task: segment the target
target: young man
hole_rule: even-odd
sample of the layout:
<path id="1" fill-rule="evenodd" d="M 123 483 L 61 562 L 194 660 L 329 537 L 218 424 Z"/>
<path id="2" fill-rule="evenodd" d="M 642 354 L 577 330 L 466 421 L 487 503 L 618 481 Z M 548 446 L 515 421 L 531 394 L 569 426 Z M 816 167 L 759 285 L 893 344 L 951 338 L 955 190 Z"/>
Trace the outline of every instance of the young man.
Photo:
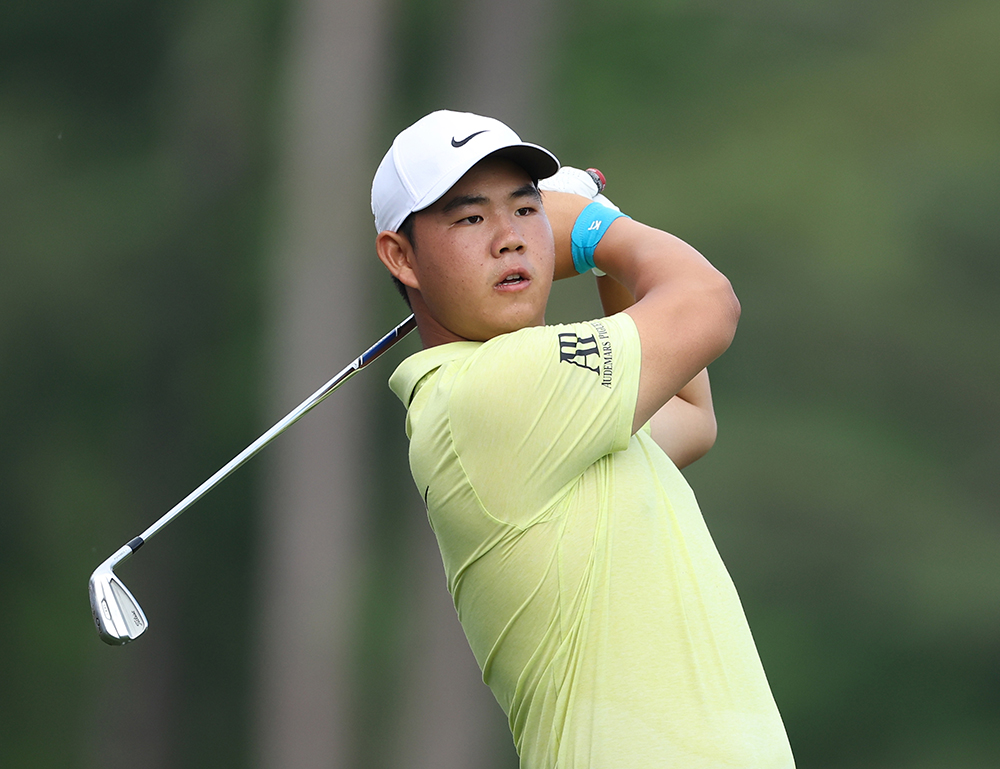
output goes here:
<path id="1" fill-rule="evenodd" d="M 597 193 L 540 192 L 536 183 L 559 170 L 555 157 L 491 118 L 444 111 L 430 114 L 399 134 L 374 177 L 372 196 L 378 256 L 406 293 L 425 348 L 399 366 L 389 383 L 406 407 L 411 470 L 441 548 L 449 589 L 483 676 L 508 716 L 523 768 L 647 769 L 651 767 L 789 769 L 793 758 L 739 601 L 691 492 L 678 468 L 702 456 L 715 440 L 715 423 L 705 367 L 730 345 L 740 311 L 728 280 L 684 242 L 590 201 Z M 545 326 L 544 315 L 551 282 L 597 266 L 606 318 L 565 326 Z"/>

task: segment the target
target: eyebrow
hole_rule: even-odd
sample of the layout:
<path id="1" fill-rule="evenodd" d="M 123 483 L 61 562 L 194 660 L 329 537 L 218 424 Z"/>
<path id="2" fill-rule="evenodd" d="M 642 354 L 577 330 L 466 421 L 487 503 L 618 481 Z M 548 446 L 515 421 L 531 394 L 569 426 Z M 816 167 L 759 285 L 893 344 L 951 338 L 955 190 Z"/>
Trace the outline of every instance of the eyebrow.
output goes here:
<path id="1" fill-rule="evenodd" d="M 533 182 L 529 182 L 512 192 L 510 196 L 510 200 L 527 197 L 540 202 L 541 200 L 541 196 L 536 184 Z"/>
<path id="2" fill-rule="evenodd" d="M 487 197 L 480 195 L 470 195 L 458 196 L 450 200 L 442 209 L 442 213 L 449 213 L 459 208 L 474 205 L 481 205 L 489 202 Z"/>
<path id="3" fill-rule="evenodd" d="M 442 209 L 442 213 L 449 213 L 459 208 L 474 205 L 482 205 L 488 203 L 489 199 L 485 196 L 481 195 L 470 194 L 457 196 L 446 203 Z M 542 200 L 540 194 L 535 184 L 530 181 L 510 193 L 509 200 L 515 200 L 526 197 L 538 201 Z"/>

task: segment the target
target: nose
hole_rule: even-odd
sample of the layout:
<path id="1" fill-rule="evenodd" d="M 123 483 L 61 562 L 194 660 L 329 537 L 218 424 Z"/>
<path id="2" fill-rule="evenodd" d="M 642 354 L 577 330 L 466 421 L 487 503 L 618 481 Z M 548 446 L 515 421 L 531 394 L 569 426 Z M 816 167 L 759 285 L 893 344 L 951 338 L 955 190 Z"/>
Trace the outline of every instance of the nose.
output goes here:
<path id="1" fill-rule="evenodd" d="M 525 247 L 525 243 L 515 219 L 512 217 L 508 217 L 498 232 L 494 244 L 494 256 L 501 257 L 510 254 L 511 252 L 522 253 Z"/>

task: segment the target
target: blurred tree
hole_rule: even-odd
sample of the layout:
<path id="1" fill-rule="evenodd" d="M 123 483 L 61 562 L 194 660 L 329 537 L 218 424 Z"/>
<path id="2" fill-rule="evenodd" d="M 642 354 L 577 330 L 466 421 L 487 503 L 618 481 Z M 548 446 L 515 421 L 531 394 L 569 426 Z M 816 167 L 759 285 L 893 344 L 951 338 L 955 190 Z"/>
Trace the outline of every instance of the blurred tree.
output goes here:
<path id="1" fill-rule="evenodd" d="M 255 309 L 257 228 L 266 131 L 262 129 L 269 57 L 276 27 L 274 5 L 267 0 L 230 7 L 208 0 L 194 4 L 107 2 L 80 8 L 65 3 L 5 4 L 0 26 L 0 459 L 3 512 L 0 516 L 0 584 L 3 588 L 4 645 L 0 660 L 0 766 L 120 766 L 141 760 L 148 766 L 185 765 L 195 754 L 214 766 L 234 765 L 246 750 L 238 730 L 248 675 L 240 646 L 245 637 L 247 602 L 238 587 L 247 580 L 249 527 L 239 527 L 218 508 L 248 509 L 250 476 L 236 479 L 185 522 L 184 546 L 171 550 L 167 533 L 123 572 L 148 611 L 155 630 L 134 646 L 113 650 L 97 641 L 82 595 L 90 570 L 202 479 L 253 426 Z M 231 630 L 203 645 L 196 631 L 217 624 Z M 209 605 L 202 593 L 208 583 L 225 598 Z M 227 550 L 213 549 L 228 526 Z M 45 627 L 44 638 L 25 630 Z"/>
<path id="2" fill-rule="evenodd" d="M 351 718 L 358 679 L 352 665 L 359 621 L 360 567 L 368 548 L 365 532 L 366 447 L 371 446 L 363 416 L 369 388 L 355 382 L 328 400 L 275 446 L 261 551 L 261 574 L 257 588 L 262 608 L 261 642 L 257 661 L 259 684 L 256 711 L 257 764 L 263 768 L 349 766 L 357 727 Z M 286 92 L 287 103 L 279 187 L 281 220 L 271 285 L 275 328 L 270 340 L 276 409 L 283 414 L 358 355 L 364 347 L 366 274 L 358 255 L 371 249 L 363 235 L 371 231 L 363 191 L 369 184 L 368 140 L 382 91 L 383 4 L 369 0 L 305 0 L 294 7 Z"/>
<path id="3" fill-rule="evenodd" d="M 391 742 L 392 752 L 383 759 L 386 767 L 453 769 L 472 766 L 493 767 L 517 766 L 517 759 L 502 711 L 483 681 L 462 630 L 446 587 L 444 574 L 435 540 L 429 530 L 421 500 L 412 485 L 405 463 L 392 468 L 396 482 L 405 486 L 402 507 L 409 577 L 402 582 L 409 611 L 400 615 L 404 648 L 399 680 L 390 692 L 399 699 L 398 736 Z M 550 116 L 546 92 L 558 37 L 552 34 L 553 3 L 548 0 L 520 0 L 502 4 L 485 0 L 466 2 L 434 31 L 441 38 L 437 58 L 427 56 L 427 45 L 405 57 L 406 79 L 420 78 L 420 83 L 410 85 L 421 97 L 406 100 L 412 111 L 400 121 L 400 128 L 430 110 L 446 108 L 495 116 L 510 124 L 523 137 L 533 141 Z M 404 18 L 395 34 L 405 40 L 424 40 Z M 403 413 L 397 401 L 389 405 L 396 422 L 391 429 L 401 430 Z M 422 4 L 411 6 L 423 15 L 428 11 Z"/>

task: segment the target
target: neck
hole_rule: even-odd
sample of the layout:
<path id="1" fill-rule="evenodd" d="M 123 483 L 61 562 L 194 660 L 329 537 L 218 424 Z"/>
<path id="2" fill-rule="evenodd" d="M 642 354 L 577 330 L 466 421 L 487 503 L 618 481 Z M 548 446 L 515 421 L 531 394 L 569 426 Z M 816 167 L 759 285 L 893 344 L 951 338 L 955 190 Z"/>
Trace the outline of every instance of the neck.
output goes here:
<path id="1" fill-rule="evenodd" d="M 411 308 L 417 323 L 417 328 L 424 349 L 458 341 L 469 341 L 456 334 L 441 324 L 430 312 L 423 300 L 420 292 L 410 289 L 408 293 Z"/>
<path id="2" fill-rule="evenodd" d="M 485 341 L 481 338 L 472 338 L 460 335 L 442 324 L 428 308 L 419 291 L 410 289 L 408 293 L 411 308 L 415 318 L 423 348 L 427 349 L 444 344 L 463 341 Z M 544 325 L 544 317 L 525 325 Z M 510 331 L 517 330 L 511 327 Z"/>
<path id="3" fill-rule="evenodd" d="M 459 341 L 469 341 L 462 337 L 458 336 L 442 326 L 429 316 L 422 316 L 414 312 L 417 323 L 417 329 L 420 336 L 423 348 L 427 349 L 444 344 Z"/>

